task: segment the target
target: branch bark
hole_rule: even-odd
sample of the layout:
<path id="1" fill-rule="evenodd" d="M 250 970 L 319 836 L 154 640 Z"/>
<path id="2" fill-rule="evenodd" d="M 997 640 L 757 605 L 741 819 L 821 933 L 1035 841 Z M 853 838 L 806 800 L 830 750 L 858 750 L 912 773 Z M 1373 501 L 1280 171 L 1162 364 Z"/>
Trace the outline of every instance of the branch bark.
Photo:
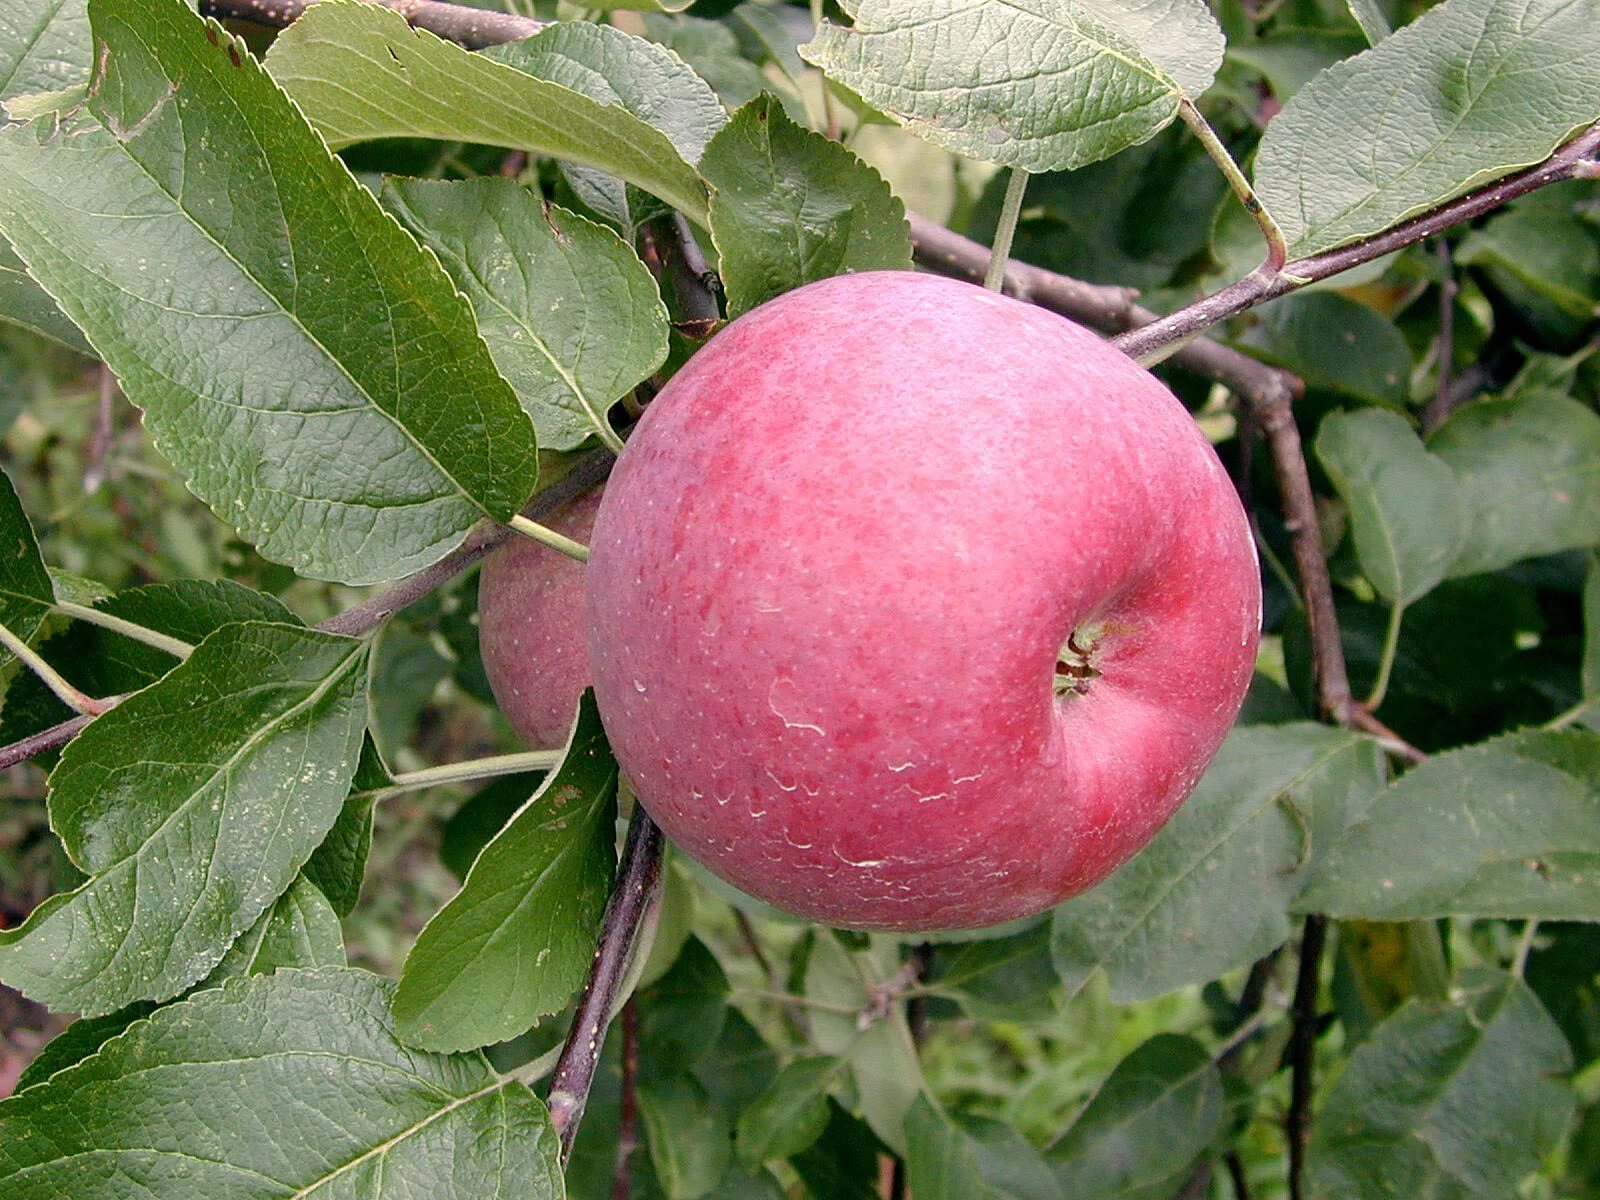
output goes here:
<path id="1" fill-rule="evenodd" d="M 368 0 L 401 13 L 412 26 L 423 29 L 470 49 L 478 49 L 530 37 L 545 27 L 545 23 L 531 18 L 431 0 Z M 276 28 L 284 27 L 300 16 L 315 0 L 202 0 L 201 13 L 217 18 L 239 20 Z"/>
<path id="2" fill-rule="evenodd" d="M 1264 266 L 1198 302 L 1114 339 L 1119 348 L 1143 363 L 1158 361 L 1174 346 L 1229 317 L 1306 285 L 1374 260 L 1503 206 L 1506 202 L 1552 183 L 1590 174 L 1600 144 L 1599 121 L 1563 145 L 1547 160 L 1451 201 L 1366 240 L 1286 263 L 1279 271 Z"/>
<path id="3" fill-rule="evenodd" d="M 462 546 L 444 558 L 373 597 L 318 624 L 320 631 L 360 637 L 475 564 L 500 545 L 516 535 L 507 525 L 488 525 L 470 534 Z M 604 449 L 590 452 L 556 483 L 536 494 L 521 514 L 536 522 L 548 517 L 566 504 L 605 481 L 616 457 Z"/>
<path id="4" fill-rule="evenodd" d="M 616 880 L 603 918 L 596 955 L 552 1077 L 548 1099 L 551 1120 L 561 1142 L 561 1158 L 564 1166 L 570 1154 L 585 1108 L 619 990 L 626 974 L 641 924 L 660 887 L 664 847 L 663 835 L 641 806 L 636 806 L 629 826 Z"/>
<path id="5" fill-rule="evenodd" d="M 31 736 L 19 740 L 0 749 L 0 770 L 8 769 L 38 754 L 63 746 L 69 742 L 94 719 L 81 714 Z"/>
<path id="6" fill-rule="evenodd" d="M 1325 917 L 1313 915 L 1306 918 L 1302 935 L 1296 987 L 1291 1006 L 1291 1030 L 1287 1052 L 1291 1074 L 1291 1098 L 1285 1121 L 1289 1158 L 1288 1186 L 1291 1200 L 1303 1200 L 1305 1158 L 1310 1138 L 1315 1044 L 1318 1023 L 1317 996 L 1320 984 L 1320 971 L 1327 926 Z"/>

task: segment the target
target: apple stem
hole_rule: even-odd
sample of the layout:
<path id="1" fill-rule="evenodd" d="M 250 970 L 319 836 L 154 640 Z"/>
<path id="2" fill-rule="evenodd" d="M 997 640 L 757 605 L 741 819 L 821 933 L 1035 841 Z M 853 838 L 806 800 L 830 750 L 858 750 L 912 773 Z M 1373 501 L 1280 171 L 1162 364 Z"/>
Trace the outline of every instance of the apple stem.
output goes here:
<path id="1" fill-rule="evenodd" d="M 117 699 L 101 700 L 88 696 L 73 685 L 7 626 L 0 623 L 0 643 L 14 655 L 38 677 L 61 702 L 81 715 L 94 718 L 115 705 Z"/>
<path id="2" fill-rule="evenodd" d="M 1013 168 L 1010 173 L 994 238 L 988 268 L 982 286 L 993 291 L 1001 291 L 1004 285 L 1006 270 L 1029 176 L 1028 172 L 1020 168 Z"/>
<path id="3" fill-rule="evenodd" d="M 623 984 L 643 920 L 660 891 L 665 838 L 641 805 L 634 807 L 613 887 L 603 918 L 596 954 L 553 1074 L 547 1100 L 552 1124 L 560 1140 L 562 1166 L 569 1159 L 591 1088 L 618 993 Z"/>
<path id="4" fill-rule="evenodd" d="M 513 535 L 509 526 L 484 522 L 456 551 L 364 602 L 324 620 L 315 627 L 321 631 L 361 637 L 375 629 L 395 613 L 426 596 L 472 566 Z M 570 502 L 604 482 L 617 458 L 607 449 L 596 449 L 578 458 L 565 475 L 537 493 L 523 509 L 524 515 L 534 519 L 550 516 Z"/>
<path id="5" fill-rule="evenodd" d="M 580 562 L 587 562 L 589 557 L 589 547 L 519 514 L 513 516 L 506 524 L 513 530 L 541 544 L 558 551 Z"/>
<path id="6" fill-rule="evenodd" d="M 101 610 L 71 602 L 57 600 L 53 606 L 56 610 L 74 619 L 101 627 L 170 654 L 180 659 L 186 659 L 195 648 L 192 644 Z"/>

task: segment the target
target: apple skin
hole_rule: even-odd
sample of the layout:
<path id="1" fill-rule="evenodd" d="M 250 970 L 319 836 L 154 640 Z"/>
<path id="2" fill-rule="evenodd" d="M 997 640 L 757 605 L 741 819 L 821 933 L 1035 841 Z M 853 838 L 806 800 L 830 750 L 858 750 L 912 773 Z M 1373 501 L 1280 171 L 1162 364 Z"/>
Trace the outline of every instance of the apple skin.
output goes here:
<path id="1" fill-rule="evenodd" d="M 486 558 L 479 580 L 479 640 L 484 669 L 500 710 L 517 734 L 534 749 L 558 749 L 566 743 L 582 692 L 591 682 L 584 632 L 585 567 L 581 562 L 526 538 L 516 536 Z M 546 523 L 557 531 L 583 543 L 589 539 L 600 501 L 600 492 L 590 492 L 566 505 Z"/>
<path id="2" fill-rule="evenodd" d="M 1092 333 L 1044 310 L 958 281 L 907 272 L 868 272 L 810 284 L 747 313 L 714 337 L 651 403 L 610 478 L 592 534 L 588 586 L 589 653 L 600 713 L 621 765 L 647 810 L 678 846 L 737 887 L 775 905 L 833 926 L 904 931 L 969 928 L 1034 914 L 1094 884 L 1145 844 L 1190 791 L 1233 723 L 1253 670 L 1260 620 L 1260 577 L 1247 521 L 1220 462 L 1184 407 L 1158 380 Z M 1099 676 L 1058 697 L 1058 653 L 1074 630 Z"/>

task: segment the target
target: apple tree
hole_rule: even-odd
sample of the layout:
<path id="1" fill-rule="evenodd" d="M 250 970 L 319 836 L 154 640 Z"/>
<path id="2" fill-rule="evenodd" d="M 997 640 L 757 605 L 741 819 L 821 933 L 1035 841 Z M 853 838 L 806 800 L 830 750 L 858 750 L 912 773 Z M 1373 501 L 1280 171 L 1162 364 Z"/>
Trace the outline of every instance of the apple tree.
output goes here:
<path id="1" fill-rule="evenodd" d="M 815 0 L 445 3 L 411 0 L 10 0 L 0 7 L 0 769 L 0 1194 L 9 1199 L 324 1197 L 1037 1200 L 1600 1197 L 1600 0 Z M 1014 679 L 998 666 L 1022 642 L 1048 652 L 1036 683 L 1069 782 L 1020 769 Z M 938 842 L 944 865 L 892 874 L 917 917 L 886 919 L 861 880 Z M 1141 624 L 1096 593 L 1062 629 L 1028 616 L 1100 580 Z M 1139 702 L 1107 706 L 1134 654 L 1165 645 Z M 1033 861 L 1057 886 L 1027 895 L 1005 865 Z M 837 685 L 826 727 L 800 679 Z M 855 772 L 844 741 L 906 785 Z M 988 591 L 955 570 L 1003 560 Z M 739 787 L 699 786 L 738 758 Z M 794 672 L 749 677 L 782 651 Z"/>

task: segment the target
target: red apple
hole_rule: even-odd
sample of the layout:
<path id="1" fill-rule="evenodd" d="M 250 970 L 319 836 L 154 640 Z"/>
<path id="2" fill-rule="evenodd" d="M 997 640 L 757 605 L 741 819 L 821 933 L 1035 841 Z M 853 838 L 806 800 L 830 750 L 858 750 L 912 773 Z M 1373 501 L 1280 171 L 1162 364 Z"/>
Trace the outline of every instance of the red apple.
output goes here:
<path id="1" fill-rule="evenodd" d="M 560 748 L 566 741 L 582 691 L 590 684 L 584 632 L 585 566 L 561 553 L 519 536 L 490 554 L 480 573 L 479 594 L 480 650 L 487 677 L 500 709 L 517 734 L 535 749 Z M 589 539 L 601 496 L 592 492 L 569 503 L 547 523 L 554 529 L 581 542 Z"/>
<path id="2" fill-rule="evenodd" d="M 796 290 L 737 319 L 702 349 L 652 403 L 612 474 L 594 527 L 588 585 L 589 654 L 603 723 L 640 800 L 678 846 L 741 889 L 795 913 L 840 926 L 911 931 L 979 926 L 1035 913 L 1095 883 L 1146 843 L 1192 788 L 1234 720 L 1252 671 L 1260 618 L 1259 574 L 1247 521 L 1221 464 L 1183 406 L 1151 375 L 1090 332 L 1031 305 L 931 275 L 881 271 L 831 279 Z"/>

